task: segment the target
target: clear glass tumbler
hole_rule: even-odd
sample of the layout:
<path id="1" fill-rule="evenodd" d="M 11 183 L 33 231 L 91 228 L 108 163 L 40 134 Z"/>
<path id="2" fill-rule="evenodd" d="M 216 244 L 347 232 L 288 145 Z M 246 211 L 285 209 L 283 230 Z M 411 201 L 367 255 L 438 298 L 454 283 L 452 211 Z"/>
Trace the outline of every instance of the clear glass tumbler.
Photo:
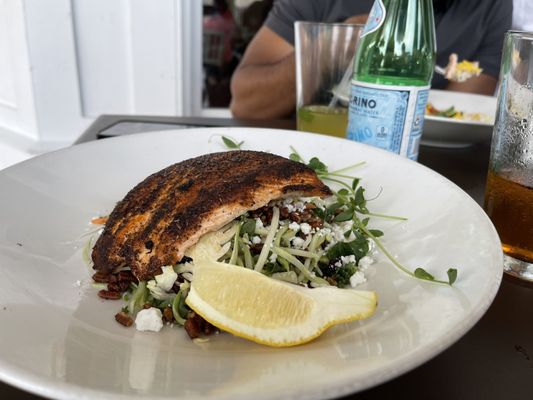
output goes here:
<path id="1" fill-rule="evenodd" d="M 357 44 L 364 25 L 337 23 L 295 22 L 295 47 L 297 106 L 297 130 L 326 134 L 345 138 L 348 116 L 348 104 L 350 92 L 350 86 L 353 70 L 353 60 Z"/>
<path id="2" fill-rule="evenodd" d="M 524 280 L 533 282 L 533 33 L 510 31 L 505 37 L 499 82 L 498 105 L 492 141 L 484 207 L 499 233 L 505 255 L 504 269 L 508 274 Z"/>

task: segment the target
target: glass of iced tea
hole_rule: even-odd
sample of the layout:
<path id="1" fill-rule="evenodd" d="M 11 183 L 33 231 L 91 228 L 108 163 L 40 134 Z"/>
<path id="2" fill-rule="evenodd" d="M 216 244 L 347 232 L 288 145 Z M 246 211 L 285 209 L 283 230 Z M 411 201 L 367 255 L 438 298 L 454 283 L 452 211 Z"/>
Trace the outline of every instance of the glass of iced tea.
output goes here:
<path id="1" fill-rule="evenodd" d="M 346 137 L 348 103 L 353 66 L 353 59 L 360 34 L 365 25 L 337 23 L 295 22 L 295 31 L 296 87 L 297 93 L 297 130 L 326 134 L 341 137 Z"/>
<path id="2" fill-rule="evenodd" d="M 533 282 L 533 33 L 510 31 L 505 37 L 499 82 L 498 105 L 493 135 L 484 207 L 499 233 L 505 255 L 504 271 L 521 279 Z"/>

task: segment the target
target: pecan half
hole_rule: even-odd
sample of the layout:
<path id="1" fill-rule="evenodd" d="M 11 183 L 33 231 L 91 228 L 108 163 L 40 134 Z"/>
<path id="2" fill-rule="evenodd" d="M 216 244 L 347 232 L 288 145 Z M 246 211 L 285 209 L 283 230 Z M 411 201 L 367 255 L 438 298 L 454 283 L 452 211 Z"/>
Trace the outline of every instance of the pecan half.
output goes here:
<path id="1" fill-rule="evenodd" d="M 116 321 L 125 326 L 128 327 L 132 326 L 134 322 L 133 318 L 124 312 L 120 312 L 115 315 L 115 317 Z"/>
<path id="2" fill-rule="evenodd" d="M 116 292 L 108 290 L 103 289 L 98 292 L 98 296 L 101 298 L 109 300 L 117 300 L 121 299 L 122 295 L 120 292 Z"/>
<path id="3" fill-rule="evenodd" d="M 98 283 L 108 283 L 110 275 L 101 271 L 97 271 L 92 277 L 93 281 L 97 282 Z"/>
<path id="4" fill-rule="evenodd" d="M 174 321 L 174 316 L 171 307 L 165 307 L 165 308 L 163 311 L 163 318 L 164 322 L 168 322 L 170 323 Z"/>
<path id="5" fill-rule="evenodd" d="M 191 339 L 199 338 L 202 334 L 206 336 L 210 335 L 218 331 L 218 328 L 217 328 L 208 322 L 199 315 L 191 311 L 184 325 L 184 327 L 188 334 Z"/>
<path id="6" fill-rule="evenodd" d="M 201 329 L 199 320 L 195 318 L 196 314 L 194 314 L 185 320 L 184 328 L 191 339 L 194 339 L 200 337 L 201 333 Z"/>

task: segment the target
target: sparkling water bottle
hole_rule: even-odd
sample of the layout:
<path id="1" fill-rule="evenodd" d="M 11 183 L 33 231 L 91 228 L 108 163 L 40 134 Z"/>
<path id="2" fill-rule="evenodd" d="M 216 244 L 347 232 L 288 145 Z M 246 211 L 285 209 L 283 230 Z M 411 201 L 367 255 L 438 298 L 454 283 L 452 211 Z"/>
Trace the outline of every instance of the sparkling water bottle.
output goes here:
<path id="1" fill-rule="evenodd" d="M 436 58 L 435 45 L 435 32 L 432 0 L 376 0 L 371 11 L 361 37 L 355 58 L 349 106 L 348 138 L 394 152 L 416 160 L 422 131 L 425 109 Z"/>

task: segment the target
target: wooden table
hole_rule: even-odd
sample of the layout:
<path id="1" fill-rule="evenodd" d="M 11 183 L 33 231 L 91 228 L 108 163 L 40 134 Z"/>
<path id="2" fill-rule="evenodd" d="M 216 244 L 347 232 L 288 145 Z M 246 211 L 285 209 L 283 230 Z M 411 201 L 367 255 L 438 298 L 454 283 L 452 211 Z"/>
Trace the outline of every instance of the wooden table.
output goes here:
<path id="1" fill-rule="evenodd" d="M 412 400 L 419 399 L 463 399 L 508 400 L 533 398 L 533 288 L 512 280 L 506 276 L 492 305 L 479 322 L 461 339 L 442 353 L 416 369 L 380 386 L 343 398 L 348 399 L 390 399 L 401 396 Z M 483 198 L 490 143 L 480 143 L 460 150 L 421 146 L 419 162 L 438 172 L 454 182 L 481 204 Z M 96 120 L 93 124 L 80 138 L 77 143 L 139 131 L 167 129 L 196 126 L 249 126 L 294 129 L 295 123 L 289 120 L 269 121 L 246 121 L 226 119 L 104 115 Z M 0 398 L 7 399 L 35 400 L 41 398 L 0 383 Z"/>

